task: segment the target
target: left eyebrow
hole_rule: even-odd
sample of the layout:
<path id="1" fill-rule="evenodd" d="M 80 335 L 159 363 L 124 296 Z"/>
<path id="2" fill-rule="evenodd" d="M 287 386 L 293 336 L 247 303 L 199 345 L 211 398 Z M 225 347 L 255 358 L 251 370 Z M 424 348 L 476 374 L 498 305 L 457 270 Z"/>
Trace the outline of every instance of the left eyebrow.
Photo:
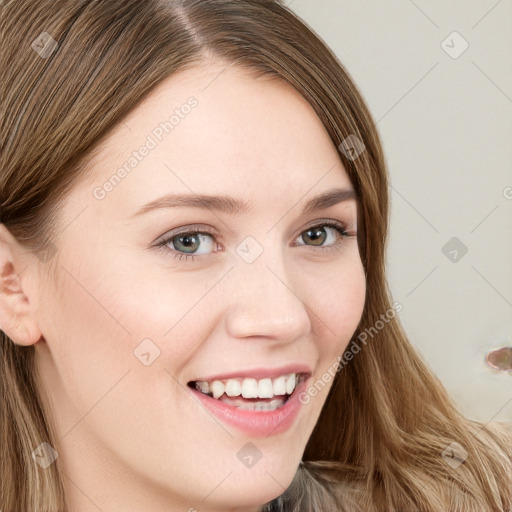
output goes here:
<path id="1" fill-rule="evenodd" d="M 249 202 L 227 196 L 197 195 L 182 195 L 170 194 L 157 199 L 145 205 L 136 212 L 130 219 L 154 210 L 162 208 L 187 207 L 195 207 L 225 212 L 229 214 L 236 214 L 246 212 L 249 208 Z M 303 214 L 311 213 L 318 210 L 325 209 L 336 204 L 357 198 L 353 189 L 342 189 L 336 188 L 323 193 L 313 198 L 306 203 L 303 210 Z"/>
<path id="2" fill-rule="evenodd" d="M 307 214 L 336 205 L 336 204 L 350 200 L 356 200 L 356 195 L 354 189 L 341 189 L 337 188 L 328 191 L 308 201 L 304 207 L 303 214 Z"/>

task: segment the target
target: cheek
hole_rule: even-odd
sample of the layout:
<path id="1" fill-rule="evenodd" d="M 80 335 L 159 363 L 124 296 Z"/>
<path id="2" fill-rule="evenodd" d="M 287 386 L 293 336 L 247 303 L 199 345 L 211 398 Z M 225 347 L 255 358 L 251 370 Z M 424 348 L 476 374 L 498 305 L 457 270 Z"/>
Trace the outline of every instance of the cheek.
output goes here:
<path id="1" fill-rule="evenodd" d="M 199 300 L 216 282 L 215 277 L 199 280 L 189 278 L 174 279 L 171 275 L 155 277 L 154 273 L 128 271 L 134 267 L 118 257 L 109 267 L 104 263 L 101 274 L 94 270 L 100 268 L 91 261 L 80 265 L 63 264 L 67 271 L 62 270 L 60 290 L 53 290 L 53 299 L 48 301 L 42 316 L 46 317 L 45 331 L 52 358 L 41 365 L 44 380 L 57 405 L 62 434 L 72 432 L 67 439 L 72 444 L 88 427 L 120 454 L 131 454 L 131 442 L 154 446 L 151 436 L 155 430 L 173 447 L 178 433 L 183 428 L 181 420 L 176 422 L 175 400 L 187 402 L 187 398 L 174 378 L 187 363 L 207 335 L 208 326 L 198 320 L 204 313 L 204 301 Z M 150 459 L 160 457 L 149 449 L 147 465 L 151 464 Z"/>
<path id="2" fill-rule="evenodd" d="M 314 338 L 317 345 L 318 355 L 318 362 L 314 373 L 306 389 L 299 398 L 302 404 L 312 412 L 307 432 L 311 433 L 323 407 L 338 371 L 340 358 L 345 351 L 353 336 L 360 321 L 364 308 L 366 292 L 366 279 L 363 266 L 357 263 L 351 265 L 346 265 L 343 269 L 337 268 L 329 272 L 330 277 L 325 274 L 321 282 L 322 286 L 317 287 L 313 302 L 314 303 L 315 333 Z"/>
<path id="3" fill-rule="evenodd" d="M 314 338 L 318 342 L 322 357 L 335 357 L 343 352 L 355 331 L 363 313 L 366 293 L 366 279 L 363 266 L 359 258 L 354 257 L 324 268 L 320 272 L 316 269 L 314 282 L 312 275 L 303 297 L 308 297 L 308 305 L 310 305 L 310 314 L 315 326 Z"/>
<path id="4" fill-rule="evenodd" d="M 160 353 L 154 365 L 161 365 L 173 372 L 178 371 L 185 366 L 208 336 L 209 331 L 215 324 L 221 311 L 220 288 L 215 287 L 225 271 L 198 273 L 195 277 L 192 273 L 162 268 L 159 272 L 148 271 L 146 276 L 140 276 L 136 283 L 122 284 L 126 281 L 122 267 L 117 270 L 118 274 L 113 277 L 116 281 L 116 287 L 122 291 L 117 304 L 119 318 L 129 327 L 132 334 L 133 349 L 138 352 L 145 347 Z M 152 342 L 157 348 L 152 349 Z"/>
<path id="5" fill-rule="evenodd" d="M 117 283 L 113 283 L 114 277 L 99 278 L 82 267 L 82 273 L 68 266 L 60 277 L 61 287 L 53 293 L 54 299 L 48 301 L 45 307 L 45 337 L 50 348 L 55 369 L 52 379 L 60 379 L 60 386 L 79 410 L 86 410 L 129 369 L 133 358 L 133 329 L 134 321 L 128 323 L 121 313 L 126 305 L 113 291 L 117 289 Z"/>

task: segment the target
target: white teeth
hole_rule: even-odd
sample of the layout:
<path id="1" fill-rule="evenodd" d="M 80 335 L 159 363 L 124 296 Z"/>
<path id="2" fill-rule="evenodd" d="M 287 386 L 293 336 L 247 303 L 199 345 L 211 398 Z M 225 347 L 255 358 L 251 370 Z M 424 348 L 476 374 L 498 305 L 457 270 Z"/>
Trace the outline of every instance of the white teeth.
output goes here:
<path id="1" fill-rule="evenodd" d="M 265 411 L 274 410 L 282 406 L 285 402 L 285 398 L 279 398 L 272 400 L 269 402 L 252 402 L 246 401 L 242 398 L 231 398 L 224 396 L 220 400 L 239 409 L 261 411 Z"/>
<path id="2" fill-rule="evenodd" d="M 247 378 L 243 380 L 242 387 L 242 396 L 245 398 L 257 398 L 258 396 L 258 387 L 256 379 L 251 378 Z"/>
<path id="3" fill-rule="evenodd" d="M 228 396 L 233 397 L 235 397 L 240 395 L 242 391 L 242 387 L 241 383 L 237 380 L 235 379 L 231 379 L 227 381 L 225 388 L 225 392 Z"/>
<path id="4" fill-rule="evenodd" d="M 286 379 L 284 376 L 280 376 L 280 377 L 273 379 L 272 384 L 273 382 L 273 389 L 274 395 L 285 395 L 286 393 Z"/>
<path id="5" fill-rule="evenodd" d="M 259 380 L 257 385 L 258 389 L 258 396 L 261 398 L 272 398 L 274 395 L 273 389 L 272 382 L 270 378 L 265 378 L 260 380 Z"/>
<path id="6" fill-rule="evenodd" d="M 296 381 L 295 376 L 295 374 L 291 374 L 287 377 L 286 382 L 286 390 L 287 394 L 291 394 L 295 388 Z"/>
<path id="7" fill-rule="evenodd" d="M 213 393 L 213 397 L 217 399 L 218 398 L 223 394 L 225 390 L 225 386 L 222 381 L 216 380 L 212 382 L 211 387 L 211 392 Z"/>
<path id="8" fill-rule="evenodd" d="M 208 382 L 206 381 L 201 381 L 196 383 L 196 386 L 202 393 L 207 394 L 210 392 L 210 387 Z"/>
<path id="9" fill-rule="evenodd" d="M 282 399 L 276 399 L 268 403 L 262 402 L 257 402 L 249 404 L 254 406 L 254 410 L 259 411 L 265 411 L 274 410 L 280 407 L 284 404 L 284 400 Z M 246 407 L 246 403 L 238 407 L 240 408 L 245 409 L 250 409 L 250 407 Z"/>
<path id="10" fill-rule="evenodd" d="M 198 390 L 205 394 L 212 394 L 216 400 L 225 394 L 229 397 L 237 397 L 241 395 L 244 398 L 272 398 L 275 396 L 291 395 L 296 387 L 299 377 L 297 374 L 292 374 L 280 376 L 276 378 L 265 378 L 258 380 L 253 378 L 237 379 L 227 379 L 226 381 L 216 380 L 210 383 L 206 381 L 196 381 L 195 385 Z"/>

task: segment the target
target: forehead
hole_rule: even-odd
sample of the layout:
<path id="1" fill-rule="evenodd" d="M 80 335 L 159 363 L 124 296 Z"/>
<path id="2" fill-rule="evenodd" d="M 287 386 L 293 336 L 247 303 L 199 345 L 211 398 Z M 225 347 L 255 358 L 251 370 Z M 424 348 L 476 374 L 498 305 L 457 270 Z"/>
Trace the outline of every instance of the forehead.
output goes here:
<path id="1" fill-rule="evenodd" d="M 213 61 L 176 73 L 162 83 L 133 111 L 128 115 L 102 144 L 92 161 L 92 171 L 86 185 L 90 191 L 101 186 L 106 192 L 102 208 L 108 203 L 118 211 L 126 209 L 127 213 L 165 193 L 234 194 L 249 201 L 263 197 L 279 200 L 285 194 L 291 198 L 305 195 L 310 188 L 315 194 L 333 186 L 352 188 L 336 149 L 322 123 L 308 102 L 292 87 L 283 80 L 256 75 L 248 70 L 218 61 Z"/>

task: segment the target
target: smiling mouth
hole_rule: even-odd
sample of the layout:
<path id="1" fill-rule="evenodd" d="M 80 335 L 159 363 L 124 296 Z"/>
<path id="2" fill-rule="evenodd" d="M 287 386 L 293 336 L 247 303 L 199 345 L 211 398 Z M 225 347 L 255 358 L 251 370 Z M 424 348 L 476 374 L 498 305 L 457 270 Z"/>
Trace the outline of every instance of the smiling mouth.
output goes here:
<path id="1" fill-rule="evenodd" d="M 290 398 L 299 384 L 305 380 L 307 373 L 292 373 L 274 378 L 255 379 L 251 378 L 238 378 L 208 381 L 190 381 L 188 386 L 211 398 L 222 402 L 239 409 L 258 411 L 271 411 L 282 407 Z"/>

